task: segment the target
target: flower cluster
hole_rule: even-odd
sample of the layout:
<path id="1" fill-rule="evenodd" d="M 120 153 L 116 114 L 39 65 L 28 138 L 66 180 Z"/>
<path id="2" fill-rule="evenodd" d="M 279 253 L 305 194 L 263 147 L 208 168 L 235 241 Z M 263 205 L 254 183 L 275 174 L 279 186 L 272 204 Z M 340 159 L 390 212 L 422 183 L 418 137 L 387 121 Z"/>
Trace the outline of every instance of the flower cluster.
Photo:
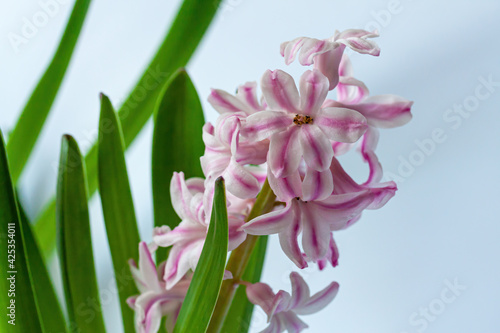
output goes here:
<path id="1" fill-rule="evenodd" d="M 157 332 L 162 316 L 167 316 L 170 325 L 175 319 L 200 256 L 210 221 L 215 179 L 222 175 L 226 183 L 229 224 L 229 251 L 235 249 L 250 235 L 265 235 L 278 234 L 282 250 L 300 270 L 315 262 L 321 270 L 329 263 L 333 266 L 338 265 L 339 252 L 332 233 L 346 228 L 359 220 L 364 209 L 377 209 L 385 205 L 397 190 L 395 182 L 382 182 L 382 168 L 375 153 L 379 136 L 378 128 L 390 128 L 403 125 L 410 120 L 412 102 L 394 95 L 370 96 L 366 85 L 354 77 L 350 60 L 344 52 L 347 47 L 358 53 L 379 56 L 380 50 L 371 38 L 378 36 L 376 32 L 349 29 L 324 40 L 303 37 L 281 44 L 281 54 L 288 65 L 297 57 L 301 65 L 313 67 L 304 72 L 297 85 L 292 76 L 281 70 L 265 71 L 260 82 L 261 98 L 255 81 L 239 86 L 235 95 L 214 88 L 207 100 L 220 114 L 215 124 L 207 123 L 203 128 L 203 138 L 206 148 L 201 163 L 205 178 L 184 179 L 183 173 L 174 173 L 171 184 L 172 204 L 182 222 L 174 229 L 163 227 L 154 229 L 153 243 L 148 246 L 141 242 L 139 268 L 131 264 L 140 294 L 129 302 L 136 312 L 138 332 Z M 291 273 L 292 295 L 284 291 L 274 294 L 269 286 L 238 281 L 246 286 L 248 299 L 267 313 L 270 325 L 262 332 L 299 332 L 308 326 L 296 316 L 315 312 L 327 305 L 336 295 L 339 286 L 336 282 L 311 297 L 306 282 L 296 273 Z M 336 158 L 357 146 L 370 171 L 366 181 L 360 184 L 352 179 Z M 270 186 L 277 199 L 274 210 L 246 222 L 247 217 L 262 186 Z M 159 247 L 170 247 L 168 259 L 156 269 L 149 252 Z M 330 99 L 329 94 L 335 88 L 337 92 L 337 100 Z"/>

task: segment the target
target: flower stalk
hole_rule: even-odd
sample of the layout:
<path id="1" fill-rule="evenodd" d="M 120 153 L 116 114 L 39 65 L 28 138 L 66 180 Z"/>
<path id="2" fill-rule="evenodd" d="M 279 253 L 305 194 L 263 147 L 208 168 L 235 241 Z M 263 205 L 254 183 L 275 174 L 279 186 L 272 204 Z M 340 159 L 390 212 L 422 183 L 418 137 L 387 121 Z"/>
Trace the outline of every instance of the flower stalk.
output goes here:
<path id="1" fill-rule="evenodd" d="M 253 250 L 259 237 L 250 234 L 242 244 L 232 251 L 225 270 L 232 272 L 233 278 L 223 281 L 216 307 L 213 314 L 208 328 L 207 333 L 217 333 L 221 330 L 235 294 L 239 282 L 247 266 Z M 252 209 L 246 219 L 247 222 L 259 216 L 270 212 L 273 208 L 275 203 L 276 197 L 269 185 L 268 181 L 266 180 L 260 192 Z"/>

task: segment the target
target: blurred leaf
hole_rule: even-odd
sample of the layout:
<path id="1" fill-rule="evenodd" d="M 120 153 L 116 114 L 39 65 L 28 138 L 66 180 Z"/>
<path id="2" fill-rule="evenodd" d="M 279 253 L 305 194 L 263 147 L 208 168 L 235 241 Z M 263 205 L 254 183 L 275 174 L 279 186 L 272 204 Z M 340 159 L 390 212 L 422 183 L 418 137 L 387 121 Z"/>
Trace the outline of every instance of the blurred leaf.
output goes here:
<path id="1" fill-rule="evenodd" d="M 210 225 L 202 252 L 185 299 L 181 308 L 174 331 L 174 333 L 200 333 L 205 332 L 207 328 L 218 297 L 224 273 L 228 247 L 228 220 L 224 182 L 220 176 L 215 183 L 215 189 L 212 213 Z"/>
<path id="2" fill-rule="evenodd" d="M 156 117 L 153 138 L 152 161 L 152 182 L 155 226 L 168 225 L 172 229 L 176 227 L 180 221 L 171 204 L 170 191 L 170 182 L 174 171 L 183 171 L 186 177 L 204 177 L 200 163 L 200 158 L 204 152 L 204 144 L 202 138 L 202 128 L 205 122 L 202 107 L 197 93 L 186 71 L 182 69 L 176 72 L 166 86 L 157 106 L 155 113 Z M 165 259 L 167 248 L 159 248 L 156 254 L 158 263 Z"/>
<path id="3" fill-rule="evenodd" d="M 60 163 L 57 191 L 57 204 L 58 248 L 60 259 L 63 283 L 70 325 L 83 333 L 94 333 L 105 332 L 104 323 L 102 317 L 98 287 L 96 279 L 92 249 L 89 215 L 87 201 L 87 192 L 84 165 L 77 143 L 71 136 L 65 135 L 62 140 Z"/>
<path id="4" fill-rule="evenodd" d="M 41 324 L 39 319 L 33 290 L 31 286 L 30 275 L 28 268 L 29 262 L 25 252 L 22 226 L 20 220 L 12 181 L 10 176 L 6 152 L 2 133 L 0 132 L 0 236 L 0 305 L 4 313 L 0 322 L 0 331 L 9 333 L 42 332 Z"/>
<path id="5" fill-rule="evenodd" d="M 128 263 L 129 259 L 138 257 L 138 245 L 140 240 L 126 166 L 124 154 L 123 139 L 120 123 L 107 96 L 101 94 L 101 111 L 99 124 L 98 167 L 99 188 L 108 240 L 111 252 L 120 301 L 122 316 L 125 332 L 134 333 L 135 329 L 133 312 L 126 303 L 127 298 L 138 293 L 133 281 Z"/>
<path id="6" fill-rule="evenodd" d="M 168 79 L 177 69 L 185 66 L 194 52 L 212 20 L 217 10 L 221 0 L 208 1 L 202 0 L 184 0 L 182 5 L 162 45 L 134 89 L 120 109 L 118 114 L 122 125 L 125 147 L 129 147 L 137 135 L 149 119 L 154 109 L 158 96 Z M 52 199 L 36 221 L 35 231 L 43 252 L 48 255 L 54 246 L 55 236 L 55 204 Z M 97 188 L 97 148 L 95 144 L 87 154 L 85 160 L 88 178 L 89 193 L 93 194 Z"/>
<path id="7" fill-rule="evenodd" d="M 41 324 L 44 332 L 56 332 L 61 333 L 66 332 L 66 325 L 63 313 L 45 264 L 40 252 L 32 231 L 29 221 L 22 206 L 18 202 L 18 206 L 26 254 L 29 259 L 29 268 L 32 285 Z"/>
<path id="8" fill-rule="evenodd" d="M 221 333 L 247 333 L 250 327 L 250 326 L 254 305 L 248 301 L 246 294 L 245 287 L 240 285 L 237 290 L 226 318 Z M 267 247 L 268 236 L 260 236 L 254 249 L 248 264 L 243 275 L 242 280 L 252 283 L 256 283 L 260 281 Z"/>
<path id="9" fill-rule="evenodd" d="M 78 39 L 91 1 L 89 0 L 77 0 L 74 6 L 58 48 L 51 62 L 32 93 L 14 129 L 11 133 L 8 140 L 7 147 L 11 168 L 13 182 L 16 184 L 26 164 L 46 120 L 64 77 L 69 64 Z"/>

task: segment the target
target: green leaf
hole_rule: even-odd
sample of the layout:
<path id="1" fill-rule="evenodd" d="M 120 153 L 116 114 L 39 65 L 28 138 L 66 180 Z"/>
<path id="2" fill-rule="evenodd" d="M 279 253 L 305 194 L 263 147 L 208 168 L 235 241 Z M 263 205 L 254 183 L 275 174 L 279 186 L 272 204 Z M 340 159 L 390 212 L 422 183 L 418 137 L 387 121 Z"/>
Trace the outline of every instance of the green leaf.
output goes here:
<path id="1" fill-rule="evenodd" d="M 22 228 L 22 231 L 27 258 L 29 258 L 29 270 L 36 303 L 41 324 L 44 332 L 56 332 L 61 333 L 66 332 L 66 325 L 63 313 L 61 307 L 54 289 L 43 258 L 40 252 L 32 231 L 29 221 L 22 206 L 18 202 L 18 206 Z"/>
<path id="2" fill-rule="evenodd" d="M 247 333 L 250 327 L 250 326 L 254 305 L 248 301 L 246 294 L 245 287 L 240 285 L 237 290 L 226 318 L 221 333 Z M 242 280 L 252 283 L 256 283 L 260 281 L 267 247 L 268 236 L 260 236 L 254 249 L 248 264 L 243 275 Z"/>
<path id="3" fill-rule="evenodd" d="M 202 252 L 185 299 L 181 308 L 174 331 L 174 333 L 201 333 L 205 332 L 207 328 L 218 297 L 224 273 L 228 247 L 228 220 L 224 182 L 221 176 L 216 180 L 211 220 L 210 225 Z"/>
<path id="4" fill-rule="evenodd" d="M 133 280 L 128 263 L 129 259 L 138 257 L 138 245 L 140 240 L 126 166 L 124 154 L 123 139 L 120 123 L 107 96 L 101 94 L 101 111 L 99 124 L 98 169 L 99 189 L 109 245 L 111 252 L 116 281 L 118 288 L 123 324 L 126 333 L 135 333 L 133 312 L 126 303 L 127 298 L 138 293 Z"/>
<path id="5" fill-rule="evenodd" d="M 16 125 L 9 137 L 7 148 L 11 169 L 13 182 L 16 184 L 26 164 L 46 120 L 64 77 L 69 64 L 84 22 L 91 0 L 77 0 L 74 6 L 63 35 L 54 57 L 41 78 L 24 108 Z"/>
<path id="6" fill-rule="evenodd" d="M 186 71 L 182 69 L 175 73 L 166 86 L 155 111 L 156 116 L 153 137 L 152 160 L 152 182 L 155 226 L 167 225 L 173 229 L 177 226 L 180 220 L 173 208 L 170 196 L 170 182 L 174 171 L 184 172 L 186 178 L 195 177 L 204 177 L 200 163 L 200 158 L 204 152 L 204 144 L 202 138 L 202 129 L 205 122 L 202 107 L 196 90 Z M 157 261 L 160 262 L 166 258 L 167 248 L 161 248 L 156 253 Z"/>
<path id="7" fill-rule="evenodd" d="M 0 331 L 16 333 L 33 332 L 33 333 L 42 332 L 41 324 L 39 319 L 33 290 L 31 286 L 30 277 L 28 269 L 29 262 L 25 251 L 22 227 L 19 216 L 16 199 L 10 174 L 2 132 L 0 132 L 0 236 L 0 307 L 4 313 L 0 322 Z"/>
<path id="8" fill-rule="evenodd" d="M 57 190 L 57 204 L 58 248 L 61 266 L 63 283 L 69 320 L 72 327 L 83 333 L 94 333 L 105 332 L 100 305 L 98 285 L 96 279 L 92 249 L 89 215 L 87 201 L 88 200 L 84 164 L 76 141 L 70 135 L 65 135 L 62 140 L 60 163 Z"/>
<path id="9" fill-rule="evenodd" d="M 184 0 L 179 12 L 158 52 L 137 84 L 119 111 L 119 116 L 122 126 L 126 149 L 130 145 L 151 116 L 161 90 L 169 78 L 178 68 L 185 67 L 194 52 L 212 20 L 217 10 L 221 0 L 210 1 L 202 0 Z M 36 221 L 35 232 L 44 253 L 48 255 L 54 246 L 55 238 L 55 202 L 51 200 Z M 95 144 L 86 156 L 85 161 L 87 170 L 89 193 L 93 194 L 97 188 L 97 149 Z"/>

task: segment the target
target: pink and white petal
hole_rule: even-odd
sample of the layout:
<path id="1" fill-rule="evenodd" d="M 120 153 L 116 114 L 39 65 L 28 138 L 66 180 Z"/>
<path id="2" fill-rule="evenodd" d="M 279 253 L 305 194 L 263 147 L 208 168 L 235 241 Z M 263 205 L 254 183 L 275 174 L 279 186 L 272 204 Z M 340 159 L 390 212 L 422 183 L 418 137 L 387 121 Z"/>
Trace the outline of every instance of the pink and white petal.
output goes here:
<path id="1" fill-rule="evenodd" d="M 205 225 L 189 220 L 184 220 L 173 230 L 165 234 L 153 235 L 153 242 L 162 247 L 166 247 L 185 242 L 188 242 L 202 238 L 206 236 L 207 229 Z"/>
<path id="2" fill-rule="evenodd" d="M 367 54 L 375 56 L 380 56 L 380 49 L 378 45 L 373 41 L 363 38 L 351 37 L 353 38 L 342 39 L 338 39 L 337 42 L 345 45 L 349 47 L 353 50 L 359 53 L 363 54 Z"/>
<path id="3" fill-rule="evenodd" d="M 298 170 L 292 172 L 288 177 L 278 178 L 274 176 L 270 169 L 268 169 L 267 176 L 268 181 L 271 188 L 277 197 L 278 201 L 287 202 L 297 197 L 302 197 L 302 181 Z"/>
<path id="4" fill-rule="evenodd" d="M 205 180 L 203 178 L 199 177 L 194 177 L 186 180 L 186 185 L 189 191 L 194 195 L 198 193 L 203 193 L 205 189 L 204 184 Z"/>
<path id="5" fill-rule="evenodd" d="M 378 209 L 384 206 L 395 194 L 397 190 L 397 186 L 395 182 L 391 181 L 390 182 L 377 184 L 376 186 L 371 186 L 370 190 L 372 195 L 372 199 L 370 204 L 368 205 L 366 209 L 372 209 L 370 210 Z"/>
<path id="6" fill-rule="evenodd" d="M 192 195 L 187 186 L 185 181 L 183 172 L 178 173 L 174 172 L 170 185 L 170 192 L 172 204 L 174 209 L 178 216 L 183 219 L 188 218 L 192 218 L 190 210 L 190 202 L 192 198 Z"/>
<path id="7" fill-rule="evenodd" d="M 334 189 L 334 194 L 342 194 L 363 191 L 365 188 L 357 184 L 351 177 L 343 168 L 337 159 L 334 157 L 332 161 L 332 164 L 330 169 L 333 177 Z"/>
<path id="8" fill-rule="evenodd" d="M 292 288 L 291 308 L 293 309 L 299 306 L 307 301 L 310 297 L 310 290 L 307 284 L 301 276 L 296 272 L 292 272 L 290 275 L 291 284 Z"/>
<path id="9" fill-rule="evenodd" d="M 270 139 L 269 151 L 267 160 L 268 166 L 276 177 L 286 177 L 298 169 L 302 156 L 302 147 L 299 141 L 301 132 L 297 126 L 293 126 L 285 131 L 273 134 Z"/>
<path id="10" fill-rule="evenodd" d="M 289 311 L 289 312 L 282 313 L 279 315 L 281 318 L 282 324 L 289 333 L 299 333 L 308 328 L 309 326 L 296 315 L 293 311 Z"/>
<path id="11" fill-rule="evenodd" d="M 359 191 L 361 192 L 333 195 L 327 199 L 322 201 L 310 202 L 315 208 L 310 210 L 315 219 L 323 221 L 323 223 L 328 224 L 332 231 L 343 229 L 346 225 L 348 221 L 356 217 L 373 202 L 373 194 L 368 190 Z"/>
<path id="12" fill-rule="evenodd" d="M 238 137 L 240 131 L 241 125 L 240 114 L 236 113 L 231 113 L 229 114 L 224 114 L 219 116 L 216 122 L 215 129 L 214 133 L 217 139 L 221 142 L 224 147 L 230 147 L 234 139 L 235 135 Z"/>
<path id="13" fill-rule="evenodd" d="M 354 143 L 350 143 L 336 142 L 336 141 L 332 143 L 332 147 L 334 152 L 334 156 L 340 156 L 350 151 L 355 145 Z"/>
<path id="14" fill-rule="evenodd" d="M 295 59 L 296 55 L 302 46 L 303 46 L 304 42 L 307 38 L 305 37 L 300 37 L 291 41 L 285 42 L 283 42 L 280 46 L 280 53 L 284 58 L 286 64 L 288 65 L 292 63 Z"/>
<path id="15" fill-rule="evenodd" d="M 212 89 L 211 93 L 208 98 L 208 101 L 220 114 L 244 111 L 246 107 L 239 99 L 223 90 L 217 89 Z"/>
<path id="16" fill-rule="evenodd" d="M 404 125 L 412 119 L 411 109 L 413 102 L 395 95 L 379 95 L 375 96 L 370 96 L 361 103 L 353 107 L 367 118 L 368 122 L 371 126 L 382 128 L 392 128 Z"/>
<path id="17" fill-rule="evenodd" d="M 380 182 L 383 176 L 382 166 L 376 154 L 375 153 L 375 149 L 377 146 L 379 138 L 379 133 L 377 129 L 370 127 L 364 135 L 362 141 L 360 150 L 363 157 L 364 161 L 368 163 L 369 167 L 369 176 L 367 180 L 364 184 L 366 185 Z"/>
<path id="18" fill-rule="evenodd" d="M 249 116 L 244 124 L 241 132 L 243 136 L 255 141 L 260 141 L 270 137 L 273 134 L 281 132 L 292 125 L 293 125 L 293 116 L 283 111 L 261 111 Z"/>
<path id="19" fill-rule="evenodd" d="M 166 266 L 165 265 L 164 281 L 166 282 L 166 286 L 167 290 L 173 288 L 185 275 L 191 268 L 193 262 L 191 250 L 195 252 L 199 249 L 199 243 L 203 244 L 204 239 L 201 241 L 187 243 L 177 246 L 172 247 L 169 253 Z"/>
<path id="20" fill-rule="evenodd" d="M 297 265 L 298 268 L 303 269 L 308 266 L 306 261 L 299 246 L 298 241 L 298 237 L 302 229 L 301 226 L 301 214 L 299 204 L 295 199 L 291 202 L 293 213 L 293 218 L 282 230 L 279 234 L 279 239 L 281 247 L 283 251 L 292 262 Z"/>
<path id="21" fill-rule="evenodd" d="M 267 70 L 264 74 L 262 78 L 261 88 L 266 102 L 270 109 L 275 110 L 283 110 L 294 114 L 299 113 L 297 109 L 300 103 L 299 94 L 294 80 L 291 75 L 281 70 L 274 70 L 276 71 Z"/>
<path id="22" fill-rule="evenodd" d="M 225 180 L 226 187 L 227 191 L 240 198 L 244 199 L 251 198 L 255 198 L 260 190 L 260 184 L 258 180 L 248 171 L 244 167 L 237 163 L 235 158 L 233 156 L 230 163 L 222 175 Z"/>
<path id="23" fill-rule="evenodd" d="M 143 326 L 144 330 L 141 332 L 148 333 L 156 333 L 159 331 L 161 324 L 162 319 L 161 304 L 160 302 L 155 302 L 150 308 L 145 317 Z"/>
<path id="24" fill-rule="evenodd" d="M 327 258 L 330 262 L 332 266 L 333 267 L 334 267 L 338 266 L 339 254 L 338 248 L 336 243 L 333 237 L 333 232 L 331 235 L 329 250 L 327 254 Z"/>
<path id="25" fill-rule="evenodd" d="M 320 108 L 323 103 L 324 102 L 329 90 L 329 81 L 320 71 L 316 70 L 308 70 L 301 76 L 300 81 L 300 109 L 302 114 L 314 116 Z"/>
<path id="26" fill-rule="evenodd" d="M 321 172 L 311 169 L 312 168 L 307 168 L 305 177 L 302 183 L 302 201 L 306 201 L 323 200 L 329 197 L 333 193 L 334 187 L 332 173 L 330 169 Z"/>
<path id="27" fill-rule="evenodd" d="M 237 97 L 242 101 L 249 106 L 248 114 L 254 113 L 254 111 L 259 111 L 264 109 L 260 104 L 258 100 L 257 93 L 257 82 L 247 82 L 244 84 L 239 86 L 237 92 Z"/>
<path id="28" fill-rule="evenodd" d="M 243 225 L 242 221 L 238 223 L 230 216 L 229 219 L 229 236 L 228 251 L 231 251 L 238 247 L 246 238 L 247 237 L 247 233 L 241 230 L 241 226 Z"/>
<path id="29" fill-rule="evenodd" d="M 315 313 L 321 310 L 327 306 L 336 296 L 338 292 L 339 288 L 339 284 L 336 282 L 332 282 L 331 284 L 322 290 L 315 294 L 305 303 L 299 308 L 294 309 L 294 312 L 300 315 L 307 315 Z"/>
<path id="30" fill-rule="evenodd" d="M 352 109 L 336 107 L 328 107 L 322 109 L 318 115 L 314 120 L 314 124 L 318 126 L 330 140 L 341 142 L 352 143 L 357 141 L 364 133 L 368 127 L 366 118 L 360 113 Z"/>
<path id="31" fill-rule="evenodd" d="M 147 243 L 141 242 L 139 245 L 139 270 L 141 277 L 141 279 L 145 284 L 149 290 L 157 291 L 161 291 L 161 286 L 159 281 L 155 263 L 149 250 Z"/>
<path id="32" fill-rule="evenodd" d="M 366 30 L 360 29 L 347 29 L 341 32 L 336 32 L 334 40 L 344 39 L 349 38 L 370 38 L 379 37 L 379 34 L 377 30 L 376 30 L 372 32 Z"/>
<path id="33" fill-rule="evenodd" d="M 302 246 L 305 253 L 310 260 L 315 261 L 322 259 L 326 254 L 328 249 L 330 237 L 330 227 L 328 221 L 322 218 L 315 213 L 316 205 L 312 202 L 305 203 L 301 201 L 300 206 L 302 215 L 301 218 L 301 222 L 303 230 L 302 239 Z"/>
<path id="34" fill-rule="evenodd" d="M 352 77 L 354 74 L 353 67 L 352 69 L 352 64 L 348 55 L 344 53 L 342 56 L 339 66 L 339 70 L 338 72 L 340 77 Z"/>
<path id="35" fill-rule="evenodd" d="M 314 119 L 315 123 L 311 125 L 304 125 L 300 127 L 300 132 L 299 139 L 304 160 L 308 167 L 314 170 L 323 171 L 329 168 L 334 154 L 333 151 L 332 145 L 325 133 L 316 125 L 316 118 Z"/>
<path id="36" fill-rule="evenodd" d="M 318 69 L 321 73 L 327 77 L 329 81 L 329 90 L 333 90 L 337 85 L 339 81 L 339 67 L 342 56 L 345 49 L 345 46 L 341 44 L 337 44 L 334 48 L 324 53 L 317 56 L 315 60 L 315 64 L 314 68 Z"/>
<path id="37" fill-rule="evenodd" d="M 313 38 L 305 38 L 304 42 L 301 49 L 299 56 L 299 61 L 301 65 L 308 66 L 313 64 L 316 56 L 322 54 L 331 50 L 334 46 L 334 44 L 326 40 L 320 40 Z"/>
<path id="38" fill-rule="evenodd" d="M 258 283 L 247 285 L 246 288 L 246 292 L 248 299 L 252 304 L 260 306 L 265 313 L 269 316 L 272 312 L 273 302 L 276 295 L 274 293 L 270 286 L 264 283 Z M 268 316 L 268 320 L 270 319 Z"/>
<path id="39" fill-rule="evenodd" d="M 269 326 L 268 326 L 263 330 L 259 333 L 282 333 L 284 330 L 284 328 L 283 328 L 279 318 L 274 318 L 269 322 Z"/>
<path id="40" fill-rule="evenodd" d="M 339 84 L 337 86 L 337 93 L 338 101 L 347 104 L 354 104 L 359 103 L 369 95 L 369 90 L 363 82 L 352 77 L 340 76 L 339 80 Z"/>
<path id="41" fill-rule="evenodd" d="M 282 232 L 282 230 L 294 222 L 295 215 L 292 203 L 288 202 L 284 209 L 277 210 L 257 217 L 242 226 L 242 229 L 249 234 L 256 235 L 268 235 Z"/>

